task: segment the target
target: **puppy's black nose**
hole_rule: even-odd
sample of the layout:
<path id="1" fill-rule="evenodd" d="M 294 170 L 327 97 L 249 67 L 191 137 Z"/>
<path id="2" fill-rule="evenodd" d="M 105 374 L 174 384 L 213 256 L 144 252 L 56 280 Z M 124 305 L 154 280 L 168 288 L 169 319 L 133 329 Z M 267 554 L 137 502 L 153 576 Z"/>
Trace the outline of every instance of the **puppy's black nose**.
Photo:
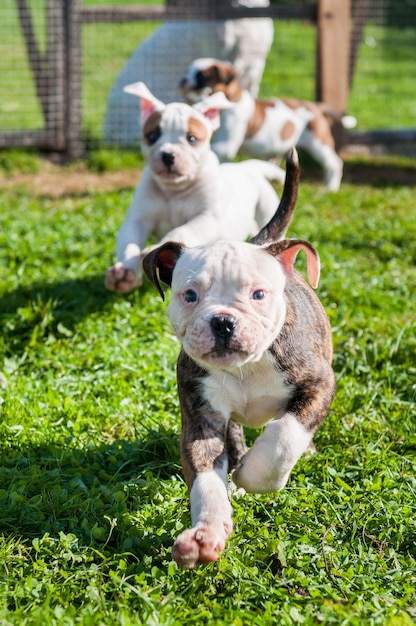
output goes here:
<path id="1" fill-rule="evenodd" d="M 216 315 L 211 318 L 210 325 L 212 331 L 215 338 L 220 340 L 225 346 L 233 335 L 237 324 L 237 321 L 235 317 L 231 315 Z"/>
<path id="2" fill-rule="evenodd" d="M 161 155 L 162 162 L 168 167 L 170 167 L 173 165 L 175 158 L 175 154 L 170 152 L 162 152 Z"/>

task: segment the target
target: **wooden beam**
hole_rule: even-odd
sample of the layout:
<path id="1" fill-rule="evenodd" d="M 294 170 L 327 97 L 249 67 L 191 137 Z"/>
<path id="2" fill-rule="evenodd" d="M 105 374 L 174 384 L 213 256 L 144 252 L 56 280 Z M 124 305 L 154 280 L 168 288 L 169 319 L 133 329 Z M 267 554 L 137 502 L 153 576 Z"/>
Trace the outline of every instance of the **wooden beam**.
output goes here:
<path id="1" fill-rule="evenodd" d="M 242 6 L 234 7 L 219 3 L 214 10 L 208 0 L 204 6 L 182 2 L 167 2 L 167 6 L 153 5 L 80 6 L 80 14 L 82 22 L 86 23 L 97 22 L 112 22 L 117 23 L 129 21 L 152 21 L 196 19 L 238 19 L 248 17 L 270 17 L 274 19 L 301 20 L 316 22 L 317 18 L 317 8 L 315 4 L 307 5 L 297 4 L 291 5 L 274 3 L 268 7 L 246 7 Z"/>
<path id="2" fill-rule="evenodd" d="M 28 130 L 22 131 L 5 131 L 0 132 L 0 148 L 9 148 L 18 147 L 33 148 L 56 151 L 63 151 L 65 148 L 65 144 L 58 142 L 56 137 L 47 130 L 34 131 Z"/>
<path id="3" fill-rule="evenodd" d="M 197 2 L 194 0 L 166 0 L 166 8 L 169 20 L 207 20 L 218 19 L 218 6 L 225 0 L 197 0 Z"/>
<path id="4" fill-rule="evenodd" d="M 81 21 L 85 23 L 105 22 L 120 23 L 134 21 L 160 21 L 166 19 L 167 14 L 164 6 L 148 6 L 144 5 L 136 6 L 132 5 L 122 6 L 118 5 L 116 6 L 80 6 L 79 11 Z"/>
<path id="5" fill-rule="evenodd" d="M 307 5 L 301 4 L 292 4 L 274 3 L 267 7 L 258 7 L 230 6 L 226 4 L 219 3 L 217 15 L 218 19 L 233 19 L 251 17 L 270 17 L 274 19 L 291 20 L 301 20 L 315 22 L 317 21 L 317 8 L 316 4 L 311 4 Z"/>

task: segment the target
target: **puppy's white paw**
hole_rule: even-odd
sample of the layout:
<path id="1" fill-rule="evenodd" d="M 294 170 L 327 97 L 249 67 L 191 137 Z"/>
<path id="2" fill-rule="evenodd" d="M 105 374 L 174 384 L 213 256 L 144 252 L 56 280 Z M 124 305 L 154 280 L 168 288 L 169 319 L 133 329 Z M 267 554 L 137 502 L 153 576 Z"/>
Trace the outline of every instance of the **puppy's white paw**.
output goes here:
<path id="1" fill-rule="evenodd" d="M 233 497 L 237 498 L 246 494 L 246 491 L 241 487 L 237 487 L 237 485 L 231 480 L 230 480 L 227 486 L 227 493 L 229 498 Z"/>
<path id="2" fill-rule="evenodd" d="M 215 524 L 202 524 L 190 529 L 187 529 L 178 536 L 173 546 L 172 551 L 173 558 L 181 567 L 188 568 L 194 568 L 196 565 L 209 563 L 217 560 L 224 549 L 226 540 L 232 531 L 232 524 L 231 520 L 219 526 Z"/>
<path id="3" fill-rule="evenodd" d="M 126 268 L 120 263 L 118 263 L 108 269 L 105 276 L 105 286 L 108 290 L 120 293 L 126 293 L 141 285 L 141 279 L 134 270 Z"/>

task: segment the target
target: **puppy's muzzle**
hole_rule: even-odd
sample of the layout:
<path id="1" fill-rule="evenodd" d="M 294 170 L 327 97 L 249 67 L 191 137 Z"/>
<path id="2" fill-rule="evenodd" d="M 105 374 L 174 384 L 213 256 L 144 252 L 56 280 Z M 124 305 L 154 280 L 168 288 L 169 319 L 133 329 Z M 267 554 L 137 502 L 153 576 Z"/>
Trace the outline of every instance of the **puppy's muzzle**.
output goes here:
<path id="1" fill-rule="evenodd" d="M 215 338 L 217 347 L 224 348 L 228 347 L 229 343 L 233 336 L 237 325 L 237 321 L 235 317 L 231 315 L 219 314 L 221 315 L 216 315 L 211 318 L 210 323 L 211 330 Z"/>
<path id="2" fill-rule="evenodd" d="M 168 168 L 170 168 L 173 164 L 175 160 L 175 154 L 171 152 L 162 152 L 161 155 L 161 159 L 164 165 Z"/>

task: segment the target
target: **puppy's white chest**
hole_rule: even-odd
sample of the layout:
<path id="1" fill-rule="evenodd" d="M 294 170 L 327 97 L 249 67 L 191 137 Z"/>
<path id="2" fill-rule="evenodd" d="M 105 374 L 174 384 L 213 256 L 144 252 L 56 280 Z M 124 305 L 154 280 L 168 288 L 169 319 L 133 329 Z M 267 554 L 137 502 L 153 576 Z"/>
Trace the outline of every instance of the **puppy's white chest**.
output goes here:
<path id="1" fill-rule="evenodd" d="M 202 380 L 204 397 L 211 405 L 213 409 L 223 414 L 226 419 L 231 419 L 248 427 L 257 428 L 278 417 L 283 413 L 288 400 L 291 396 L 291 388 L 282 375 L 276 368 L 272 356 L 267 352 L 258 363 L 247 364 L 242 367 L 227 371 L 215 370 Z"/>

